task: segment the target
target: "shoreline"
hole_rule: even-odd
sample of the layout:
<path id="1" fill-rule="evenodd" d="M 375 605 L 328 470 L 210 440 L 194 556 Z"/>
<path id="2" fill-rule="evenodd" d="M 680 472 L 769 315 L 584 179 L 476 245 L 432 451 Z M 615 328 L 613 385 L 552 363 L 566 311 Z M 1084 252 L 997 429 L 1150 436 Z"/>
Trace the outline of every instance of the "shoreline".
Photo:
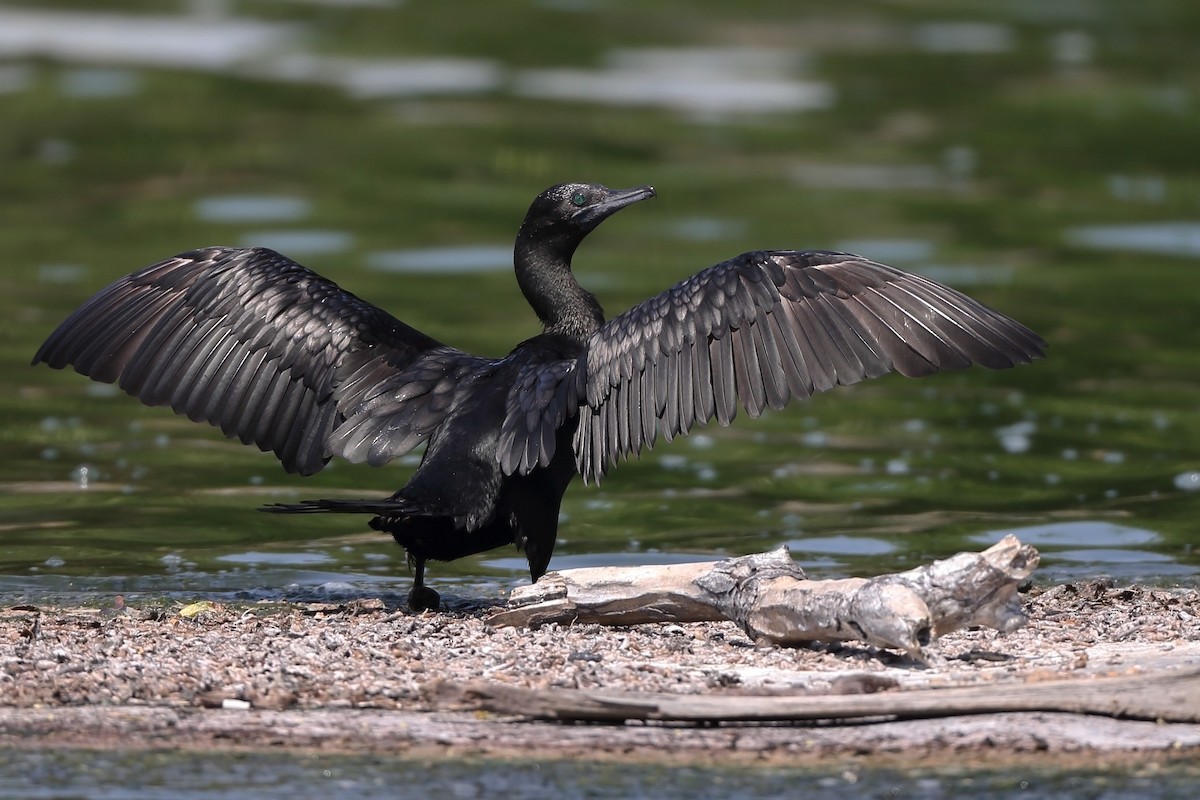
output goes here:
<path id="1" fill-rule="evenodd" d="M 1046 711 L 986 713 L 911 719 L 753 723 L 628 722 L 621 724 L 547 722 L 482 710 L 465 689 L 481 680 L 531 690 L 612 690 L 692 696 L 812 697 L 866 692 L 897 693 L 965 686 L 995 691 L 1052 680 L 1086 681 L 1107 676 L 1154 676 L 1200 670 L 1200 591 L 1117 586 L 1095 581 L 1033 589 L 1021 598 L 1031 622 L 1008 635 L 985 629 L 959 631 L 939 638 L 930 664 L 864 645 L 834 644 L 792 649 L 758 645 L 731 623 L 652 624 L 627 627 L 555 624 L 532 630 L 487 626 L 483 609 L 414 614 L 370 598 L 343 603 L 147 604 L 115 610 L 22 606 L 0 609 L 0 747 L 280 749 L 443 757 L 657 760 L 665 755 L 698 763 L 813 764 L 847 758 L 937 765 L 968 754 L 982 762 L 1099 765 L 1172 761 L 1200 753 L 1200 722 L 1168 723 Z"/>

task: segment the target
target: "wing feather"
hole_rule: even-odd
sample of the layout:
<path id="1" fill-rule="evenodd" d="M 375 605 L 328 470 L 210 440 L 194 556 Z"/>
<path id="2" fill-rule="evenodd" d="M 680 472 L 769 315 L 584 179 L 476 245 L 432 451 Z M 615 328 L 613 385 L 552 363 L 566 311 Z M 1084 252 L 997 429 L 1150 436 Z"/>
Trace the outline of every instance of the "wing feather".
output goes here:
<path id="1" fill-rule="evenodd" d="M 689 366 L 691 361 L 677 353 L 667 353 L 661 364 L 666 375 L 664 394 L 661 400 L 663 410 L 661 432 L 668 442 L 672 440 L 677 432 L 686 434 L 680 423 L 680 407 L 692 404 Z"/>
<path id="2" fill-rule="evenodd" d="M 619 458 L 653 445 L 657 434 L 668 440 L 712 419 L 727 425 L 735 416 L 739 402 L 751 416 L 838 385 L 846 385 L 893 371 L 912 377 L 977 364 L 993 368 L 1011 367 L 1044 355 L 1045 341 L 1024 325 L 932 280 L 849 254 L 819 251 L 750 252 L 705 270 L 607 322 L 590 338 L 584 360 L 583 408 L 573 444 L 578 468 L 585 477 L 598 479 Z"/>
<path id="3" fill-rule="evenodd" d="M 214 247 L 187 252 L 145 268 L 111 284 L 73 313 L 44 343 L 33 359 L 59 369 L 68 365 L 98 381 L 112 382 L 149 405 L 167 405 L 180 414 L 217 425 L 227 434 L 274 452 L 289 471 L 316 473 L 333 454 L 355 459 L 366 454 L 339 450 L 330 440 L 336 426 L 358 414 L 358 429 L 376 432 L 396 425 L 384 415 L 362 417 L 361 406 L 371 395 L 397 388 L 395 376 L 434 355 L 438 363 L 476 366 L 484 361 L 452 350 L 278 253 L 267 249 Z M 420 418 L 423 426 L 416 443 L 429 434 L 429 415 L 406 409 L 407 418 Z"/>
<path id="4" fill-rule="evenodd" d="M 767 406 L 776 410 L 782 409 L 789 399 L 786 378 L 784 374 L 776 329 L 771 320 L 771 316 L 759 308 L 759 312 L 751 330 L 755 337 L 756 351 L 759 355 L 758 365 L 763 379 L 764 397 Z"/>
<path id="5" fill-rule="evenodd" d="M 732 333 L 735 345 L 735 371 L 737 391 L 748 413 L 753 417 L 759 416 L 766 405 L 766 392 L 760 359 L 766 356 L 758 347 L 759 342 L 755 334 L 755 322 L 750 322 Z"/>
<path id="6" fill-rule="evenodd" d="M 709 351 L 706 338 L 698 342 L 693 338 L 688 342 L 692 355 L 692 373 L 693 403 L 689 423 L 696 420 L 708 420 L 713 417 L 716 407 L 711 366 L 709 360 Z M 589 405 L 591 405 L 591 394 L 589 390 Z"/>
<path id="7" fill-rule="evenodd" d="M 710 339 L 708 348 L 709 362 L 712 373 L 713 393 L 716 417 L 721 425 L 727 425 L 735 418 L 737 411 L 737 398 L 733 351 L 733 336 L 731 331 L 720 331 L 721 335 Z"/>
<path id="8" fill-rule="evenodd" d="M 639 401 L 641 411 L 640 428 L 645 438 L 645 447 L 652 447 L 656 440 L 657 436 L 658 419 L 663 417 L 661 397 L 665 397 L 665 375 L 668 365 L 664 358 L 656 362 L 648 362 L 648 367 L 654 372 L 654 379 L 641 381 L 641 394 Z M 642 447 L 638 446 L 638 453 Z"/>

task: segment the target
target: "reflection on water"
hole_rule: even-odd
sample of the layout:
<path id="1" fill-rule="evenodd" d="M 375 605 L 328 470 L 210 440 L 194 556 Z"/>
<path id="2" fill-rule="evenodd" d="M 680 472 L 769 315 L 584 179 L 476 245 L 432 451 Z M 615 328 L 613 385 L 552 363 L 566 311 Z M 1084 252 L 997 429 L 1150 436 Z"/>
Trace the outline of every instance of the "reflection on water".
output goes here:
<path id="1" fill-rule="evenodd" d="M 195 214 L 198 219 L 208 222 L 273 222 L 294 221 L 307 217 L 311 211 L 311 204 L 307 199 L 286 196 L 248 195 L 223 195 L 197 199 L 195 206 Z"/>
<path id="2" fill-rule="evenodd" d="M 1055 550 L 1052 555 L 1055 559 L 1085 563 L 1094 567 L 1098 565 L 1111 565 L 1123 570 L 1149 570 L 1156 573 L 1163 567 L 1174 562 L 1173 558 L 1167 554 L 1147 552 L 1132 553 L 1127 549 L 1110 549 L 1090 547 L 1082 549 Z M 1195 570 L 1182 568 L 1177 574 L 1190 574 Z"/>
<path id="3" fill-rule="evenodd" d="M 1109 191 L 1114 198 L 1118 200 L 1151 203 L 1162 203 L 1166 198 L 1167 190 L 1165 178 L 1158 176 L 1134 176 L 1122 174 L 1109 176 L 1108 181 Z"/>
<path id="4" fill-rule="evenodd" d="M 1197 775 L 1195 765 L 1184 761 L 1140 771 L 1113 769 L 1073 770 L 1006 766 L 1002 768 L 926 767 L 911 771 L 889 768 L 869 768 L 854 762 L 820 766 L 752 766 L 588 759 L 494 760 L 466 757 L 414 759 L 383 753 L 368 756 L 339 753 L 264 751 L 252 752 L 208 752 L 185 748 L 160 751 L 96 750 L 9 750 L 0 764 L 0 795 L 17 800 L 75 797 L 156 800 L 167 797 L 183 800 L 234 796 L 248 800 L 306 800 L 310 798 L 349 797 L 366 800 L 411 796 L 461 799 L 517 797 L 529 800 L 607 799 L 718 800 L 793 797 L 800 786 L 809 800 L 843 800 L 847 797 L 911 797 L 968 800 L 998 800 L 1019 795 L 1100 800 L 1170 800 L 1192 796 Z"/>
<path id="5" fill-rule="evenodd" d="M 0 56 L 8 58 L 47 58 L 64 61 L 104 64 L 134 64 L 162 67 L 180 67 L 205 70 L 226 70 L 276 50 L 292 39 L 296 31 L 293 26 L 247 19 L 136 15 L 33 10 L 0 7 Z"/>
<path id="6" fill-rule="evenodd" d="M 914 26 L 913 40 L 917 48 L 931 53 L 952 54 L 988 55 L 1006 53 L 1015 47 L 1015 38 L 1013 29 L 1007 25 L 995 23 L 971 22 L 934 22 Z"/>
<path id="7" fill-rule="evenodd" d="M 140 75 L 132 70 L 91 68 L 67 70 L 60 76 L 60 85 L 62 94 L 67 97 L 100 99 L 133 95 L 139 90 L 141 83 Z"/>
<path id="8" fill-rule="evenodd" d="M 76 152 L 76 145 L 66 139 L 52 137 L 43 139 L 37 143 L 36 155 L 37 159 L 47 165 L 61 166 L 71 163 L 74 159 Z"/>
<path id="9" fill-rule="evenodd" d="M 1193 492 L 1200 491 L 1200 471 L 1183 472 L 1176 476 L 1173 483 L 1176 488 L 1185 491 Z"/>
<path id="10" fill-rule="evenodd" d="M 44 57 L 67 62 L 138 65 L 213 71 L 231 71 L 261 78 L 335 86 L 358 98 L 490 92 L 502 84 L 501 68 L 488 59 L 451 58 L 371 59 L 326 56 L 302 51 L 301 26 L 215 13 L 175 16 L 158 16 L 0 8 L 0 57 L 19 58 Z M 79 97 L 111 97 L 129 94 L 137 90 L 136 73 L 96 69 L 71 72 L 64 79 L 64 95 Z M 16 91 L 28 86 L 28 76 L 20 71 L 0 74 L 0 91 Z"/>
<path id="11" fill-rule="evenodd" d="M 864 256 L 876 261 L 901 265 L 927 261 L 935 252 L 935 245 L 933 241 L 918 239 L 845 239 L 837 242 L 834 249 Z"/>
<path id="12" fill-rule="evenodd" d="M 798 66 L 795 52 L 740 48 L 618 49 L 610 53 L 602 70 L 561 69 L 527 70 L 517 74 L 515 90 L 518 95 L 557 100 L 579 100 L 625 106 L 659 106 L 699 116 L 723 116 L 736 113 L 793 112 L 828 108 L 836 98 L 833 87 L 826 82 L 793 77 Z"/>
<path id="13" fill-rule="evenodd" d="M 1162 544 L 1163 537 L 1155 531 L 1101 520 L 1078 520 L 991 531 L 971 536 L 972 541 L 986 547 L 1007 534 L 1016 535 L 1022 542 L 1037 547 L 1042 554 L 1044 568 L 1062 579 L 1080 578 L 1102 574 L 1130 580 L 1145 580 L 1148 576 L 1179 577 L 1200 575 L 1200 567 L 1179 563 L 1175 555 L 1151 549 Z"/>
<path id="14" fill-rule="evenodd" d="M 1075 30 L 1067 30 L 1055 34 L 1051 40 L 1051 53 L 1056 62 L 1069 74 L 1071 70 L 1088 65 L 1092 62 L 1096 49 L 1095 39 L 1089 34 L 1083 31 Z"/>
<path id="15" fill-rule="evenodd" d="M 671 222 L 668 227 L 670 234 L 682 240 L 701 242 L 729 239 L 742 235 L 746 228 L 745 221 L 701 216 L 679 219 Z"/>
<path id="16" fill-rule="evenodd" d="M 973 536 L 974 541 L 989 545 L 1008 533 L 1017 536 L 1022 542 L 1041 548 L 1053 548 L 1069 546 L 1091 546 L 1104 548 L 1127 547 L 1132 548 L 1155 543 L 1161 539 L 1154 531 L 1102 521 L 1089 521 L 1064 522 L 1030 526 L 999 531 L 993 531 Z"/>
<path id="17" fill-rule="evenodd" d="M 365 258 L 365 265 L 372 270 L 397 273 L 463 273 L 505 271 L 513 269 L 513 249 L 511 245 L 477 245 L 379 251 L 368 253 Z"/>
<path id="18" fill-rule="evenodd" d="M 477 94 L 495 90 L 502 85 L 503 75 L 500 65 L 491 60 L 439 57 L 401 59 L 370 59 L 328 56 L 311 53 L 290 52 L 255 65 L 250 70 L 255 77 L 291 82 L 326 85 L 339 88 L 358 99 L 376 99 L 388 97 Z"/>
<path id="19" fill-rule="evenodd" d="M 30 66 L 22 64 L 6 64 L 0 66 L 0 94 L 22 92 L 29 88 L 32 84 L 34 71 Z"/>
<path id="20" fill-rule="evenodd" d="M 603 69 L 521 69 L 509 78 L 501 64 L 489 59 L 456 57 L 374 58 L 335 56 L 305 51 L 299 26 L 221 14 L 202 14 L 178 17 L 0 9 L 0 57 L 17 58 L 45 57 L 65 61 L 229 71 L 262 79 L 334 86 L 359 99 L 437 95 L 481 94 L 510 88 L 517 96 L 629 106 L 658 106 L 702 117 L 817 110 L 830 107 L 836 95 L 828 82 L 795 77 L 802 64 L 793 50 L 773 50 L 760 47 L 615 49 L 607 55 Z M 136 90 L 136 81 L 127 78 L 121 86 L 110 77 L 106 83 L 99 74 L 81 79 L 90 96 L 114 96 Z M 24 87 L 22 76 L 14 75 L 9 83 Z"/>
<path id="21" fill-rule="evenodd" d="M 1024 420 L 1010 425 L 997 428 L 994 432 L 1005 452 L 1015 454 L 1028 452 L 1032 446 L 1032 436 L 1037 430 L 1037 424 L 1030 420 Z"/>
<path id="22" fill-rule="evenodd" d="M 882 539 L 865 536 L 836 535 L 793 538 L 782 543 L 788 548 L 797 564 L 804 568 L 812 578 L 824 578 L 851 575 L 869 575 L 875 571 L 864 564 L 884 562 L 899 554 L 900 548 L 897 544 Z"/>
<path id="23" fill-rule="evenodd" d="M 795 556 L 802 556 L 810 553 L 847 556 L 878 556 L 897 551 L 896 544 L 876 538 L 843 535 L 837 536 L 804 538 L 789 540 L 786 544 Z"/>
<path id="24" fill-rule="evenodd" d="M 974 147 L 963 144 L 955 144 L 942 151 L 939 164 L 885 164 L 839 163 L 826 161 L 796 164 L 791 169 L 791 178 L 801 186 L 813 188 L 828 188 L 876 192 L 883 191 L 942 190 L 964 193 L 969 190 L 977 169 L 978 158 Z"/>
<path id="25" fill-rule="evenodd" d="M 334 254 L 345 252 L 354 247 L 355 237 L 350 232 L 334 230 L 299 229 L 297 230 L 276 230 L 248 232 L 240 237 L 240 245 L 248 247 L 260 246 L 270 248 L 293 257 Z"/>
<path id="26" fill-rule="evenodd" d="M 1067 242 L 1076 246 L 1106 250 L 1124 250 L 1158 254 L 1194 257 L 1200 256 L 1200 223 L 1186 221 L 1120 225 L 1085 226 L 1069 229 L 1066 233 Z"/>
<path id="27" fill-rule="evenodd" d="M 87 275 L 89 270 L 86 266 L 75 264 L 44 264 L 37 267 L 37 276 L 38 280 L 45 283 L 62 284 L 68 284 L 77 283 Z"/>
<path id="28" fill-rule="evenodd" d="M 217 557 L 217 561 L 248 565 L 283 566 L 294 566 L 331 563 L 335 560 L 329 555 L 316 552 L 287 552 L 275 551 L 271 552 L 257 551 L 225 554 Z"/>
<path id="29" fill-rule="evenodd" d="M 870 191 L 897 191 L 920 190 L 943 188 L 948 185 L 948 178 L 938 166 L 915 164 L 888 165 L 858 164 L 844 164 L 820 162 L 795 165 L 791 171 L 793 180 L 800 186 L 814 188 L 831 188 Z"/>
<path id="30" fill-rule="evenodd" d="M 957 264 L 923 263 L 914 265 L 914 270 L 927 277 L 954 287 L 964 289 L 977 286 L 990 286 L 1011 284 L 1016 273 L 1013 267 L 1005 266 L 990 266 Z"/>

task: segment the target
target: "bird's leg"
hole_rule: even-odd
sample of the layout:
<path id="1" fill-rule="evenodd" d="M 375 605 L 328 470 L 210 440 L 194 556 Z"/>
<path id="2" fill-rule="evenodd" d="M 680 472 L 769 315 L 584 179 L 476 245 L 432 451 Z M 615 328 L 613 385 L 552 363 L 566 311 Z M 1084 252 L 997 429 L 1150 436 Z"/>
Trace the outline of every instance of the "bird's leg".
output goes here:
<path id="1" fill-rule="evenodd" d="M 409 559 L 413 572 L 413 586 L 409 593 L 407 602 L 410 610 L 418 612 L 429 610 L 434 611 L 438 609 L 440 604 L 440 595 L 434 590 L 424 585 L 424 577 L 426 558 L 414 556 L 410 553 Z"/>

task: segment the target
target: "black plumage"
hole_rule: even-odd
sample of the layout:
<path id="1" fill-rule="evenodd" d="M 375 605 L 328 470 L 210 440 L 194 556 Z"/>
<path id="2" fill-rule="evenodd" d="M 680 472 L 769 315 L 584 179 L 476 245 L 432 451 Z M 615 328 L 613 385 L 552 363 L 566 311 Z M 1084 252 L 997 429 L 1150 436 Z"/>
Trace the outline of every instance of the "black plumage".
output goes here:
<path id="1" fill-rule="evenodd" d="M 312 500 L 266 510 L 372 513 L 371 527 L 390 533 L 408 552 L 415 572 L 411 606 L 436 608 L 438 595 L 423 584 L 425 561 L 453 559 L 514 542 L 526 555 L 533 580 L 545 573 L 555 542 L 561 497 L 576 474 L 597 481 L 616 461 L 715 419 L 728 425 L 740 405 L 751 417 L 808 395 L 893 371 L 912 377 L 975 364 L 1004 369 L 1043 355 L 1044 341 L 1028 328 L 939 283 L 851 254 L 819 251 L 753 251 L 710 267 L 606 322 L 599 304 L 574 278 L 570 265 L 576 247 L 601 221 L 627 205 L 654 196 L 651 186 L 621 191 L 588 184 L 563 184 L 544 191 L 532 204 L 515 239 L 517 282 L 545 328 L 500 359 L 477 357 L 438 342 L 276 252 L 262 248 L 206 248 L 178 255 L 116 281 L 75 311 L 41 346 L 33 361 L 74 369 L 98 381 L 112 382 L 149 405 L 163 405 L 275 454 L 288 471 L 312 475 L 334 456 L 378 466 L 425 443 L 421 464 L 406 486 L 385 500 Z"/>

